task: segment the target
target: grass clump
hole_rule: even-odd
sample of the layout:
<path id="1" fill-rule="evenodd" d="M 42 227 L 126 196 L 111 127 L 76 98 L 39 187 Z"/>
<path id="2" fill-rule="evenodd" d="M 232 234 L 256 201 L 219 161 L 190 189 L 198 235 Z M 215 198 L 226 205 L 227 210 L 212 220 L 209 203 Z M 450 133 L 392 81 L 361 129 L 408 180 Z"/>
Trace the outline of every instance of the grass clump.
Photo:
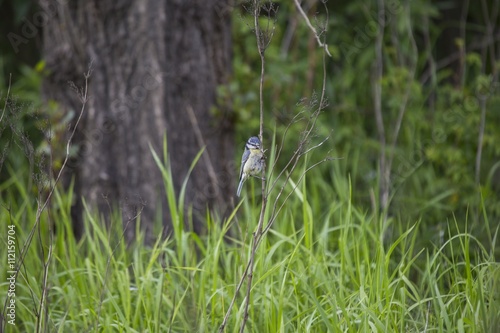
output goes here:
<path id="1" fill-rule="evenodd" d="M 367 213 L 353 202 L 350 194 L 337 193 L 331 184 L 321 183 L 314 170 L 294 192 L 255 254 L 251 303 L 246 327 L 248 332 L 492 332 L 500 325 L 500 267 L 495 257 L 497 230 L 492 230 L 490 243 L 486 244 L 474 236 L 473 230 L 461 229 L 466 216 L 449 218 L 449 227 L 436 242 L 425 242 L 420 239 L 425 233 L 422 220 L 408 221 L 394 217 L 385 221 Z M 138 230 L 136 242 L 125 244 L 120 214 L 114 214 L 107 224 L 87 209 L 84 221 L 86 230 L 81 240 L 76 240 L 73 235 L 69 210 L 73 198 L 70 190 L 64 193 L 56 190 L 50 209 L 43 213 L 38 228 L 20 269 L 16 285 L 16 326 L 3 323 L 6 332 L 44 331 L 57 332 L 212 332 L 219 328 L 250 256 L 250 241 L 259 208 L 250 202 L 239 206 L 228 219 L 221 221 L 208 214 L 206 218 L 206 234 L 198 235 L 189 230 L 180 197 L 170 203 L 177 207 L 178 221 L 170 237 L 163 239 L 160 235 L 152 246 L 143 246 L 143 234 Z M 2 196 L 2 212 L 0 225 L 16 225 L 18 250 L 21 249 L 36 216 L 36 203 L 25 191 L 21 198 Z M 237 301 L 225 331 L 236 332 L 243 319 L 244 303 Z M 316 185 L 334 194 L 330 205 L 319 205 L 324 199 L 320 191 L 306 191 Z M 172 192 L 168 160 L 164 160 L 164 179 L 167 190 Z M 46 285 L 42 283 L 49 246 L 52 246 L 52 257 L 48 264 Z M 2 185 L 23 188 L 23 182 L 14 174 L 10 182 Z M 7 289 L 7 273 L 2 269 L 0 277 L 2 291 Z M 44 290 L 47 295 L 44 307 L 39 305 Z M 53 223 L 52 237 L 48 228 L 49 220 Z M 1 292 L 2 309 L 5 303 L 5 293 Z"/>

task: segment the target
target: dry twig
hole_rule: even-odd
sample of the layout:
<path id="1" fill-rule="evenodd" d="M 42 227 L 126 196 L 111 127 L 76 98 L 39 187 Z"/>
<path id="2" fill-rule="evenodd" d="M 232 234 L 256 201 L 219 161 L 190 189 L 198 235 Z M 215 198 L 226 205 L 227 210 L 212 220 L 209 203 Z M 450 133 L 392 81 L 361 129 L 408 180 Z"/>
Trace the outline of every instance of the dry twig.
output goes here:
<path id="1" fill-rule="evenodd" d="M 275 180 L 271 183 L 266 183 L 264 170 L 262 174 L 262 201 L 258 224 L 252 235 L 249 260 L 238 284 L 231 302 L 218 332 L 223 332 L 227 324 L 229 316 L 245 280 L 247 281 L 246 295 L 244 301 L 243 317 L 240 328 L 240 333 L 244 332 L 247 321 L 251 299 L 252 284 L 256 252 L 263 238 L 269 230 L 287 201 L 309 171 L 324 162 L 331 160 L 331 158 L 326 157 L 306 168 L 301 174 L 292 189 L 285 197 L 279 208 L 278 201 L 284 192 L 285 188 L 290 181 L 291 176 L 304 156 L 325 143 L 329 138 L 328 136 L 318 144 L 309 146 L 310 141 L 315 129 L 318 117 L 327 104 L 325 95 L 326 87 L 326 55 L 330 55 L 327 48 L 326 44 L 321 43 L 320 37 L 313 27 L 316 37 L 325 51 L 323 55 L 323 84 L 319 103 L 314 94 L 309 106 L 313 112 L 309 117 L 305 117 L 306 110 L 303 110 L 296 114 L 286 128 L 281 144 L 277 151 L 276 160 L 278 160 L 282 153 L 283 145 L 290 127 L 302 120 L 307 119 L 306 125 L 296 149 L 283 169 L 278 174 Z M 263 89 L 265 69 L 265 52 L 274 32 L 274 27 L 268 27 L 272 17 L 268 16 L 268 24 L 265 30 L 261 29 L 259 22 L 260 11 L 263 6 L 260 0 L 252 0 L 252 11 L 254 18 L 254 26 L 258 50 L 261 60 L 259 95 L 260 127 L 259 137 L 263 143 L 263 123 L 264 119 L 263 98 Z M 274 198 L 272 211 L 265 226 L 265 214 L 270 193 L 276 188 L 278 179 L 285 175 L 284 182 L 278 190 L 278 195 Z M 269 4 L 265 9 L 268 14 L 272 11 L 276 12 L 278 9 Z M 276 161 L 271 165 L 270 174 L 275 170 Z"/>
<path id="2" fill-rule="evenodd" d="M 39 196 L 37 209 L 34 224 L 27 237 L 20 252 L 17 266 L 15 270 L 14 277 L 16 280 L 24 264 L 24 261 L 32 242 L 35 232 L 38 231 L 38 237 L 41 239 L 40 223 L 42 214 L 48 207 L 55 190 L 61 178 L 70 157 L 70 149 L 77 128 L 82 118 L 88 99 L 88 85 L 90 76 L 91 76 L 93 67 L 91 62 L 84 76 L 85 80 L 85 86 L 81 89 L 77 89 L 78 95 L 82 104 L 80 112 L 66 145 L 66 151 L 64 160 L 56 177 L 49 185 L 49 191 L 44 201 Z M 49 235 L 50 239 L 46 258 L 42 247 L 43 270 L 42 281 L 42 293 L 38 303 L 38 308 L 34 309 L 37 317 L 36 332 L 41 332 L 47 329 L 43 327 L 48 319 L 48 314 L 46 310 L 47 297 L 49 288 L 48 281 L 48 274 L 52 256 L 53 245 L 52 232 L 52 227 L 49 220 Z M 32 291 L 30 290 L 33 299 L 36 304 L 35 297 Z M 5 111 L 5 106 L 2 117 Z M 74 84 L 71 86 L 74 88 Z M 28 142 L 23 143 L 28 144 Z"/>

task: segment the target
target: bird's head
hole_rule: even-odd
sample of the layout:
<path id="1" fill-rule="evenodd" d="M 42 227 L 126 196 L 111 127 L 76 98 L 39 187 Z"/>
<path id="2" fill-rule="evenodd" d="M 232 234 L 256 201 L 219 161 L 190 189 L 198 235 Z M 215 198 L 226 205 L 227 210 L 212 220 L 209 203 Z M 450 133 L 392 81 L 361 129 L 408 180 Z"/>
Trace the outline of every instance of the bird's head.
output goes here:
<path id="1" fill-rule="evenodd" d="M 261 148 L 261 143 L 258 137 L 254 136 L 249 138 L 246 144 L 246 148 L 249 150 L 260 150 Z"/>

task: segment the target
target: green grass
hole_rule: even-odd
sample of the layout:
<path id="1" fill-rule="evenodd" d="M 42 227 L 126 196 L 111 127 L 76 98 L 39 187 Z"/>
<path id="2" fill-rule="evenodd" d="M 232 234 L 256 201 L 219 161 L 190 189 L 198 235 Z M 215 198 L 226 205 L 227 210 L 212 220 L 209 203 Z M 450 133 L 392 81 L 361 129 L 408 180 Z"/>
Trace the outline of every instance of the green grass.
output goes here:
<path id="1" fill-rule="evenodd" d="M 450 216 L 447 229 L 430 241 L 425 241 L 427 222 L 422 220 L 408 221 L 399 217 L 391 217 L 385 222 L 353 203 L 349 178 L 335 175 L 335 186 L 321 180 L 320 170 L 313 170 L 303 183 L 298 186 L 256 253 L 253 282 L 247 332 L 496 332 L 500 324 L 500 267 L 495 256 L 498 229 L 490 230 L 489 243 L 482 243 L 467 226 L 467 216 Z M 252 232 L 256 226 L 259 210 L 259 199 L 243 201 L 228 219 L 221 221 L 207 214 L 205 235 L 197 235 L 182 226 L 189 225 L 189 214 L 184 214 L 184 199 L 174 197 L 169 162 L 156 156 L 157 163 L 161 164 L 174 225 L 173 234 L 167 239 L 160 238 L 151 246 L 142 246 L 143 236 L 139 231 L 136 242 L 127 245 L 122 236 L 121 219 L 116 213 L 108 226 L 87 210 L 84 237 L 78 241 L 73 237 L 69 209 L 73 198 L 71 188 L 66 194 L 56 191 L 50 210 L 44 212 L 19 274 L 16 287 L 16 326 L 6 325 L 6 332 L 34 332 L 38 324 L 45 332 L 215 332 L 221 324 L 249 258 Z M 15 176 L 1 188 L 8 193 L 13 185 L 21 196 L 3 195 L 0 222 L 2 243 L 6 243 L 7 224 L 16 224 L 18 252 L 26 240 L 35 220 L 36 204 L 20 178 Z M 245 287 L 241 289 L 225 332 L 237 332 L 243 319 Z M 44 315 L 37 314 L 43 287 L 43 265 L 51 243 L 54 251 L 48 269 L 48 293 Z M 2 309 L 5 299 L 7 274 L 2 262 L 0 281 Z M 49 214 L 55 227 L 51 238 L 48 228 Z M 342 161 L 332 161 L 333 169 L 339 172 Z M 490 223 L 485 215 L 487 230 Z"/>

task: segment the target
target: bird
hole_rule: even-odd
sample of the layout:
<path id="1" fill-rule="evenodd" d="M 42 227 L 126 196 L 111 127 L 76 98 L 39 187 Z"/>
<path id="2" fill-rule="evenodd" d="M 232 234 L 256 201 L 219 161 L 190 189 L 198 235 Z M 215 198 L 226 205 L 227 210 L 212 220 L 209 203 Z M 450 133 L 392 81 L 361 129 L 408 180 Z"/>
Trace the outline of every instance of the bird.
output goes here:
<path id="1" fill-rule="evenodd" d="M 265 164 L 264 157 L 264 152 L 262 151 L 262 147 L 261 142 L 258 137 L 252 136 L 247 140 L 245 147 L 242 157 L 237 195 L 239 197 L 241 193 L 242 186 L 246 179 L 251 176 L 256 176 L 260 175 L 263 169 Z"/>

